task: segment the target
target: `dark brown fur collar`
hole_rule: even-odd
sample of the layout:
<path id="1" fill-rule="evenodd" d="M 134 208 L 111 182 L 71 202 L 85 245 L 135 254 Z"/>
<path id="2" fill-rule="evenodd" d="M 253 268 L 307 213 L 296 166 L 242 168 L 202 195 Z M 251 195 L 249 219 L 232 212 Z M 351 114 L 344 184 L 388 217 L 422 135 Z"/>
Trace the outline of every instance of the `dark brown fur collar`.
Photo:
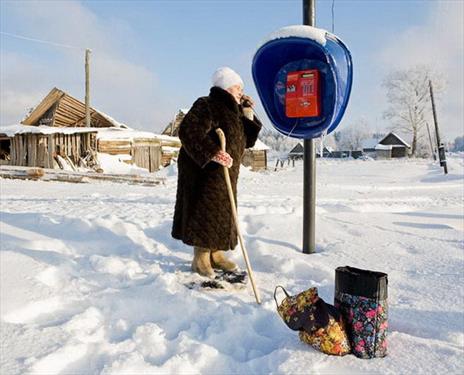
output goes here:
<path id="1" fill-rule="evenodd" d="M 212 100 L 221 102 L 231 110 L 234 112 L 238 113 L 239 111 L 239 105 L 231 94 L 225 90 L 221 88 L 215 86 L 210 89 L 210 93 L 209 96 Z"/>

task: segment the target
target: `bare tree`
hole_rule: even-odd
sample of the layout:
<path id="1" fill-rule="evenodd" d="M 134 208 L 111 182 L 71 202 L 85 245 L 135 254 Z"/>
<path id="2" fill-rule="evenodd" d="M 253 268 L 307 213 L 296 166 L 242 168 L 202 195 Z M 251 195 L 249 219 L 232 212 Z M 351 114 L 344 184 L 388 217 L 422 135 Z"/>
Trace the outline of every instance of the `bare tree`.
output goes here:
<path id="1" fill-rule="evenodd" d="M 445 82 L 442 75 L 433 71 L 430 67 L 423 65 L 419 65 L 409 69 L 392 71 L 384 80 L 383 85 L 386 89 L 387 93 L 387 99 L 390 105 L 388 109 L 384 112 L 384 118 L 388 119 L 392 121 L 392 129 L 408 134 L 412 136 L 411 154 L 416 157 L 419 147 L 418 143 L 423 139 L 425 140 L 425 130 L 426 122 L 430 115 L 431 111 L 431 107 L 429 93 L 429 79 L 433 82 L 435 91 L 438 93 L 443 91 L 445 86 Z"/>

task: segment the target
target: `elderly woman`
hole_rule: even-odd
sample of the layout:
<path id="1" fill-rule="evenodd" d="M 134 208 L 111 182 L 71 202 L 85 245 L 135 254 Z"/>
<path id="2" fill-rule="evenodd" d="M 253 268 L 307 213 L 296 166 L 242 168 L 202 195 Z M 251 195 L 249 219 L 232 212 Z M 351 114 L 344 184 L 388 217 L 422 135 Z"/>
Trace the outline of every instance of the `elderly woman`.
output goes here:
<path id="1" fill-rule="evenodd" d="M 255 144 L 262 125 L 253 114 L 251 98 L 243 94 L 243 81 L 237 73 L 228 67 L 218 68 L 211 79 L 213 85 L 208 96 L 197 99 L 179 126 L 179 137 L 182 143 L 178 159 L 178 182 L 172 236 L 194 247 L 194 256 L 191 269 L 201 275 L 215 278 L 214 268 L 232 272 L 237 269 L 237 265 L 225 257 L 225 251 L 236 248 L 237 242 L 237 233 L 234 223 L 223 170 L 224 166 L 228 168 L 236 201 L 237 183 L 241 160 L 245 150 Z M 223 129 L 226 139 L 226 152 L 221 151 L 219 139 L 216 133 L 217 128 Z"/>

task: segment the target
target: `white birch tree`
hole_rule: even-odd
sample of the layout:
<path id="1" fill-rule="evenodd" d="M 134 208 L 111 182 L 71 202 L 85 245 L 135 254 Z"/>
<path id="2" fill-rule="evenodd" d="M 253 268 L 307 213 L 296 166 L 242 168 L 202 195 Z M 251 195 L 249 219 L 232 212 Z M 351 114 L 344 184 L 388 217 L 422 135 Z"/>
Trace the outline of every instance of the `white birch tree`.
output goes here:
<path id="1" fill-rule="evenodd" d="M 431 118 L 431 105 L 429 91 L 429 81 L 432 81 L 434 88 L 434 95 L 443 92 L 445 85 L 445 81 L 442 75 L 434 71 L 430 67 L 423 65 L 419 65 L 408 69 L 391 71 L 383 82 L 383 87 L 385 87 L 388 101 L 390 105 L 384 113 L 384 118 L 392 121 L 392 129 L 410 135 L 412 139 L 411 144 L 411 154 L 416 157 L 419 147 L 419 142 L 426 139 L 426 121 Z"/>

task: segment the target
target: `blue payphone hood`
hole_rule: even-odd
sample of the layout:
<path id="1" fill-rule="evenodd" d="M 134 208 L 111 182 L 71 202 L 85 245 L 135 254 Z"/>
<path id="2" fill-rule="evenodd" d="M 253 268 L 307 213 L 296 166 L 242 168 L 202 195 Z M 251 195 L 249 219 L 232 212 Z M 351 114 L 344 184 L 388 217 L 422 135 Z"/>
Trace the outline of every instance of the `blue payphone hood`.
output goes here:
<path id="1" fill-rule="evenodd" d="M 265 111 L 276 129 L 280 132 L 291 137 L 308 139 L 318 137 L 325 132 L 330 133 L 337 127 L 342 118 L 348 103 L 352 85 L 352 76 L 353 72 L 351 54 L 345 45 L 339 38 L 325 30 L 303 25 L 285 27 L 271 34 L 258 48 L 253 59 L 252 68 L 253 79 Z M 318 69 L 321 79 L 321 92 L 322 110 L 319 117 L 288 118 L 285 114 L 285 104 L 286 78 L 288 73 L 307 69 Z"/>

